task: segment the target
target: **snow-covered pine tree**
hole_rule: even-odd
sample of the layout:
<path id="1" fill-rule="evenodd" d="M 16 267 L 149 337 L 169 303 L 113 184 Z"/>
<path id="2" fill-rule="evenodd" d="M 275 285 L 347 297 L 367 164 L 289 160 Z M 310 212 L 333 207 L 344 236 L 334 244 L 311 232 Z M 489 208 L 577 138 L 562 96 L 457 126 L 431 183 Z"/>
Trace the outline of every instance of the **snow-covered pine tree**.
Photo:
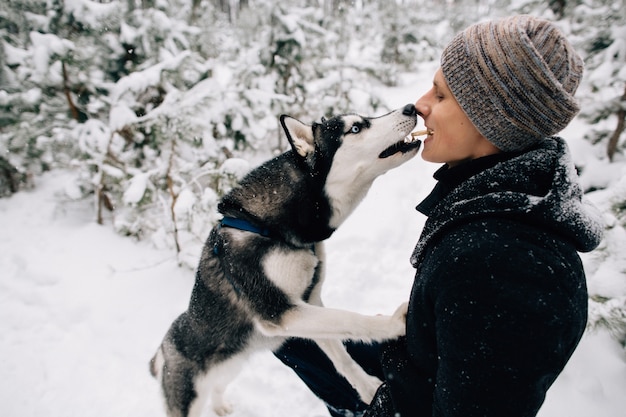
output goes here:
<path id="1" fill-rule="evenodd" d="M 412 71 L 417 63 L 438 60 L 441 51 L 446 41 L 454 35 L 452 23 L 449 19 L 448 9 L 449 5 L 445 3 L 430 4 L 429 7 L 419 7 L 419 2 L 404 2 L 400 4 L 381 2 L 378 6 L 379 10 L 377 14 L 382 17 L 387 24 L 385 30 L 381 31 L 385 43 L 381 49 L 381 58 L 382 62 L 390 63 L 400 71 Z"/>
<path id="2" fill-rule="evenodd" d="M 86 71 L 90 65 L 80 53 L 81 41 L 94 41 L 89 28 L 77 22 L 60 1 L 41 1 L 18 0 L 1 4 L 4 23 L 0 31 L 3 52 L 0 106 L 2 124 L 0 128 L 0 147 L 1 153 L 14 170 L 18 172 L 22 183 L 43 171 L 68 162 L 75 154 L 73 144 L 65 139 L 73 125 L 85 120 L 87 116 L 79 100 L 80 95 L 85 98 L 90 96 L 89 88 L 75 77 L 78 67 Z"/>
<path id="3" fill-rule="evenodd" d="M 98 3 L 85 0 L 48 1 L 16 0 L 2 5 L 3 15 L 9 23 L 0 30 L 4 60 L 2 64 L 2 89 L 0 101 L 2 124 L 0 132 L 0 147 L 7 159 L 23 178 L 31 178 L 41 172 L 56 167 L 67 166 L 80 157 L 72 132 L 75 127 L 90 119 L 100 119 L 108 115 L 108 105 L 105 98 L 112 81 L 120 77 L 120 67 L 126 53 L 113 34 L 119 31 L 121 12 L 115 3 Z"/>
<path id="4" fill-rule="evenodd" d="M 363 6 L 362 13 L 354 14 L 354 6 L 346 3 L 325 15 L 323 8 L 308 7 L 306 1 L 286 0 L 290 8 L 283 10 L 268 2 L 255 3 L 254 11 L 243 7 L 235 25 L 214 18 L 222 13 L 214 7 L 181 0 L 140 2 L 125 0 L 102 3 L 90 0 L 18 0 L 2 5 L 6 23 L 2 28 L 3 54 L 6 58 L 2 70 L 4 91 L 0 95 L 3 125 L 0 138 L 7 160 L 2 163 L 8 193 L 22 180 L 52 166 L 70 166 L 77 171 L 77 181 L 66 189 L 72 199 L 95 196 L 95 217 L 100 223 L 110 222 L 121 233 L 171 244 L 181 250 L 187 239 L 201 242 L 213 219 L 215 199 L 228 188 L 228 184 L 244 171 L 241 161 L 230 157 L 265 158 L 274 151 L 285 149 L 279 141 L 277 115 L 287 112 L 306 121 L 340 112 L 374 113 L 381 103 L 373 93 L 372 82 L 388 81 L 391 65 L 380 65 L 381 40 L 371 26 L 384 27 L 372 3 Z M 184 201 L 193 203 L 185 215 L 173 209 Z M 187 25 L 194 15 L 201 27 Z M 185 219 L 186 215 L 205 221 Z"/>
<path id="5" fill-rule="evenodd" d="M 0 163 L 2 195 L 16 191 L 19 185 L 43 170 L 58 167 L 71 167 L 79 173 L 75 184 L 66 188 L 73 199 L 95 195 L 96 219 L 105 222 L 108 208 L 117 231 L 136 236 L 151 236 L 165 226 L 171 239 L 179 246 L 178 230 L 201 234 L 197 223 L 173 214 L 191 188 L 210 213 L 214 213 L 214 199 L 199 185 L 202 179 L 214 193 L 223 191 L 234 177 L 241 174 L 241 164 L 221 165 L 235 149 L 247 147 L 247 137 L 254 137 L 247 128 L 245 115 L 251 116 L 240 89 L 232 92 L 227 80 L 232 78 L 231 69 L 210 57 L 236 54 L 237 47 L 212 38 L 215 33 L 187 25 L 184 20 L 190 13 L 188 2 L 150 2 L 151 7 L 132 1 L 97 2 L 88 0 L 59 0 L 49 1 L 18 0 L 2 4 L 2 73 L 0 149 L 3 157 Z M 139 197 L 142 182 L 135 177 L 146 179 L 144 193 Z M 197 218 L 202 218 L 203 210 L 194 210 Z"/>
<path id="6" fill-rule="evenodd" d="M 594 0 L 575 7 L 572 22 L 572 32 L 580 36 L 580 44 L 585 50 L 586 60 L 587 82 L 591 89 L 580 115 L 594 125 L 594 129 L 587 135 L 587 139 L 594 143 L 604 143 L 608 160 L 612 162 L 618 153 L 623 156 L 626 134 L 626 14 L 624 1 Z"/>
<path id="7" fill-rule="evenodd" d="M 590 272 L 590 308 L 589 327 L 605 327 L 611 330 L 617 338 L 626 344 L 626 287 L 623 283 L 626 266 L 623 243 L 626 236 L 626 183 L 622 175 L 612 176 L 613 180 L 595 181 L 594 169 L 603 169 L 607 174 L 613 170 L 605 165 L 624 164 L 624 150 L 626 146 L 626 17 L 624 0 L 589 0 L 577 5 L 572 9 L 571 28 L 572 34 L 578 37 L 576 42 L 585 57 L 586 71 L 583 90 L 581 118 L 593 127 L 583 136 L 597 148 L 601 147 L 604 151 L 597 154 L 605 166 L 598 162 L 592 166 L 582 168 L 582 177 L 590 191 L 596 190 L 591 197 L 597 200 L 605 215 L 607 226 L 603 243 L 586 264 Z"/>
<path id="8" fill-rule="evenodd" d="M 623 177 L 624 123 L 624 110 L 626 106 L 626 19 L 623 0 L 550 1 L 532 0 L 520 0 L 513 2 L 514 12 L 538 15 L 556 22 L 572 41 L 585 61 L 585 74 L 577 92 L 581 105 L 581 112 L 578 117 L 591 127 L 576 138 L 588 141 L 589 154 L 586 161 L 576 161 L 584 191 L 603 213 L 606 225 L 605 236 L 598 249 L 588 254 L 582 254 L 589 288 L 589 314 L 588 325 L 589 329 L 604 328 L 609 329 L 617 339 L 626 345 L 626 284 L 624 278 L 626 267 L 624 242 L 626 238 L 626 182 Z"/>
<path id="9" fill-rule="evenodd" d="M 158 245 L 174 247 L 182 263 L 188 255 L 195 261 L 197 251 L 214 221 L 217 196 L 227 188 L 229 179 L 242 174 L 241 166 L 233 173 L 221 166 L 231 156 L 234 149 L 246 147 L 246 125 L 241 112 L 233 112 L 241 98 L 237 91 L 231 91 L 228 83 L 232 76 L 231 69 L 204 55 L 210 53 L 218 55 L 232 53 L 215 41 L 202 42 L 213 35 L 187 24 L 185 19 L 189 12 L 182 3 L 157 3 L 154 7 L 129 9 L 120 26 L 118 41 L 136 57 L 126 65 L 129 73 L 113 83 L 107 96 L 109 113 L 107 119 L 87 122 L 74 131 L 86 157 L 80 163 L 82 174 L 77 184 L 78 189 L 91 192 L 96 196 L 97 220 L 102 223 L 110 221 L 118 232 L 138 237 L 149 238 Z M 222 49 L 216 51 L 206 45 L 212 45 Z"/>

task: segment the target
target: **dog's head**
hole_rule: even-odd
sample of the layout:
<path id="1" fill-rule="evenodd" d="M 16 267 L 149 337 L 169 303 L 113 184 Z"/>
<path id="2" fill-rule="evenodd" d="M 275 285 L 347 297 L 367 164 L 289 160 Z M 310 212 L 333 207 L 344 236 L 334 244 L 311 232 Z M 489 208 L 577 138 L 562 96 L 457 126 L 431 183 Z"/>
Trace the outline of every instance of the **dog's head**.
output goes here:
<path id="1" fill-rule="evenodd" d="M 311 175 L 321 178 L 333 211 L 331 226 L 336 228 L 359 203 L 377 177 L 409 160 L 416 155 L 421 142 L 416 140 L 405 140 L 417 123 L 417 114 L 414 106 L 410 104 L 382 116 L 373 118 L 350 114 L 337 116 L 311 125 L 305 124 L 289 116 L 283 115 L 280 120 L 296 158 L 304 165 Z"/>
<path id="2" fill-rule="evenodd" d="M 414 128 L 417 120 L 417 114 L 413 105 L 409 104 L 383 116 L 372 118 L 352 114 L 342 115 L 308 125 L 286 115 L 282 115 L 280 120 L 293 151 L 314 171 L 320 164 L 329 166 L 337 159 L 341 159 L 341 165 L 346 163 L 362 175 L 368 172 L 375 177 L 407 161 L 417 154 L 421 141 L 404 140 Z"/>

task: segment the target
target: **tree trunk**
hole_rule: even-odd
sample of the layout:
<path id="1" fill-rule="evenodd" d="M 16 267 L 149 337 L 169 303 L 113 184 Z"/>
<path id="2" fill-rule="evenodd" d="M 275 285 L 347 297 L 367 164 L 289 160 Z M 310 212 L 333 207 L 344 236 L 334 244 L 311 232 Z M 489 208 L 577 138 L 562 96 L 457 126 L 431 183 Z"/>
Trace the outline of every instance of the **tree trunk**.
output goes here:
<path id="1" fill-rule="evenodd" d="M 189 20 L 189 24 L 191 25 L 196 22 L 195 21 L 197 16 L 198 7 L 200 6 L 201 0 L 192 0 L 192 4 L 190 16 Z"/>
<path id="2" fill-rule="evenodd" d="M 625 129 L 626 115 L 626 110 L 624 107 L 624 102 L 626 102 L 626 84 L 625 89 L 620 101 L 622 102 L 622 104 L 617 112 L 618 122 L 615 130 L 608 143 L 607 150 L 607 154 L 610 162 L 612 162 L 618 146 L 620 136 L 621 136 Z"/>
<path id="3" fill-rule="evenodd" d="M 72 117 L 75 120 L 80 121 L 81 117 L 80 118 L 80 113 L 73 101 L 70 90 L 69 85 L 68 75 L 65 62 L 62 60 L 62 70 L 64 85 L 64 91 Z"/>
<path id="4" fill-rule="evenodd" d="M 556 18 L 559 19 L 563 18 L 565 10 L 566 4 L 566 0 L 549 0 L 549 6 L 555 15 Z"/>

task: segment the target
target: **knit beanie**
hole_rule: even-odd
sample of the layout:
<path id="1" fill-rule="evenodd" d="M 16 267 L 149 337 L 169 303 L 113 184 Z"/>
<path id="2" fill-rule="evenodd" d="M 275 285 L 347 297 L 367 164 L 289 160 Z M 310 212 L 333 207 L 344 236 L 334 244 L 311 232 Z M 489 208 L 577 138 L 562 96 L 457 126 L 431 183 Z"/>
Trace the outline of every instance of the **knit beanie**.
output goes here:
<path id="1" fill-rule="evenodd" d="M 517 15 L 497 21 L 479 23 L 471 26 L 454 37 L 442 53 L 441 64 L 443 75 L 453 95 L 478 131 L 503 152 L 523 150 L 546 137 L 554 135 L 567 126 L 580 109 L 574 95 L 583 74 L 583 61 L 559 29 L 549 21 L 527 15 Z"/>

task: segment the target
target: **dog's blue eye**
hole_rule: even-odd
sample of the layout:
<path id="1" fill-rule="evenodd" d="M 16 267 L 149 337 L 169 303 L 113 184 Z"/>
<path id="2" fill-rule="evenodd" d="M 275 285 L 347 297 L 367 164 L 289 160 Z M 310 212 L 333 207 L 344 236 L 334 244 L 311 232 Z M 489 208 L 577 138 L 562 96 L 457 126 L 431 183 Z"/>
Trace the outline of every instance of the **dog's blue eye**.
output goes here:
<path id="1" fill-rule="evenodd" d="M 358 125 L 353 125 L 350 131 L 351 133 L 356 134 L 360 132 L 361 131 L 361 127 Z"/>

